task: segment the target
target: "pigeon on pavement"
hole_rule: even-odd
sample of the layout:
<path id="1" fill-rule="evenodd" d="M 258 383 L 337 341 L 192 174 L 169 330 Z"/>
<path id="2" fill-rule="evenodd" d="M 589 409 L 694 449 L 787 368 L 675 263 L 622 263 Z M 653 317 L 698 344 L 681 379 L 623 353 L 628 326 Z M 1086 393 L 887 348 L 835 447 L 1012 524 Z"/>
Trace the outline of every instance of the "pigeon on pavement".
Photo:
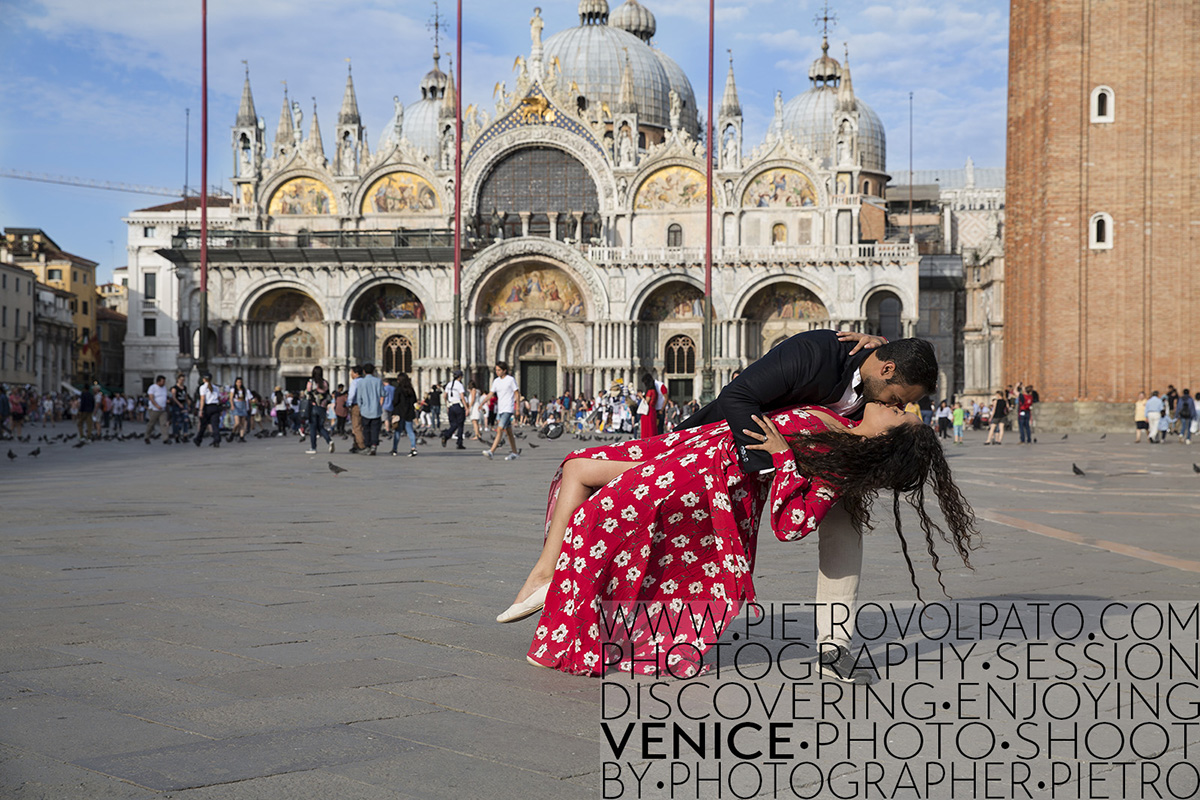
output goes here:
<path id="1" fill-rule="evenodd" d="M 328 462 L 328 467 L 330 471 L 336 475 L 340 473 L 347 472 L 348 470 L 344 468 L 340 467 L 336 465 L 332 462 Z"/>
<path id="2" fill-rule="evenodd" d="M 1073 463 L 1072 468 L 1075 475 L 1081 476 L 1085 476 L 1086 473 Z"/>

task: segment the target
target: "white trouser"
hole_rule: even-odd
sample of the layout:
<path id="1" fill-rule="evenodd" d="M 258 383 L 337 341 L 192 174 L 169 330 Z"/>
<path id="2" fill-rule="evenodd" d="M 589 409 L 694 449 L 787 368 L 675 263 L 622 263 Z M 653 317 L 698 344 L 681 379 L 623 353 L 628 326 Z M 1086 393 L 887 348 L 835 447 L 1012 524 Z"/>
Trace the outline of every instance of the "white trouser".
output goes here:
<path id="1" fill-rule="evenodd" d="M 819 571 L 816 598 L 816 618 L 818 644 L 831 641 L 848 647 L 853 627 L 853 618 L 862 566 L 863 551 L 862 536 L 854 529 L 849 515 L 839 503 L 828 512 L 818 528 Z"/>
<path id="2" fill-rule="evenodd" d="M 1149 437 L 1152 439 L 1158 438 L 1159 434 L 1158 426 L 1162 415 L 1160 412 L 1147 412 L 1146 415 L 1149 428 Z"/>

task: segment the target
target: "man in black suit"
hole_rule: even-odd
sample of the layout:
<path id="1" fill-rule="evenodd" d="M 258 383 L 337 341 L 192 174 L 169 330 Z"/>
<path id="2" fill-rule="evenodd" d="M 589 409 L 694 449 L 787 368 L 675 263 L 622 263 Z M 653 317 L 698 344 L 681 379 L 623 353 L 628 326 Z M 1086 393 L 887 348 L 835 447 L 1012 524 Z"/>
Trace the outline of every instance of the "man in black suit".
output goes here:
<path id="1" fill-rule="evenodd" d="M 877 402 L 900 407 L 936 391 L 937 358 L 930 343 L 913 338 L 888 342 L 880 337 L 825 330 L 795 334 L 746 368 L 721 391 L 717 399 L 684 421 L 680 427 L 688 428 L 722 420 L 729 422 L 743 471 L 767 476 L 773 469 L 771 457 L 765 450 L 746 450 L 746 445 L 760 443 L 756 435 L 744 432 L 760 430 L 752 416 L 797 405 L 820 405 L 850 419 L 860 419 L 866 403 Z M 816 601 L 821 673 L 846 682 L 856 682 L 849 645 L 850 627 L 839 625 L 854 611 L 862 562 L 862 541 L 840 504 L 831 509 L 819 527 L 819 574 Z"/>

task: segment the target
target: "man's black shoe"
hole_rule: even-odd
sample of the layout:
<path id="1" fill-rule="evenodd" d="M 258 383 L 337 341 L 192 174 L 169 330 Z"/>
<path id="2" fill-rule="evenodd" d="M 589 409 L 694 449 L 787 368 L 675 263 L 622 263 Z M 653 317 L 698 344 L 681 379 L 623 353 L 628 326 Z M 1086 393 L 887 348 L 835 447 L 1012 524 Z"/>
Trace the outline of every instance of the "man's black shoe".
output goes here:
<path id="1" fill-rule="evenodd" d="M 448 445 L 449 437 L 445 435 L 440 435 L 442 447 L 444 448 Z"/>
<path id="2" fill-rule="evenodd" d="M 824 643 L 820 646 L 818 660 L 818 671 L 822 676 L 845 683 L 858 684 L 869 684 L 874 682 L 874 678 L 869 671 L 855 669 L 855 658 L 847 647 L 839 644 Z"/>

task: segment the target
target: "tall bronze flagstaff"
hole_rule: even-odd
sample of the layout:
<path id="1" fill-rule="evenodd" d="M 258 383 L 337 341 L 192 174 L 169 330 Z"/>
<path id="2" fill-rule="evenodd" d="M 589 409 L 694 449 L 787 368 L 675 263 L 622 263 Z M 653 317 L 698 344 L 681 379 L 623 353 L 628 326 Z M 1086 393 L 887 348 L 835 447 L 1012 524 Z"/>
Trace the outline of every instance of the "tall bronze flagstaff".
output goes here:
<path id="1" fill-rule="evenodd" d="M 199 369 L 202 375 L 208 366 L 207 340 L 208 320 L 207 263 L 208 252 L 207 221 L 208 164 L 207 159 L 208 136 L 207 69 L 207 0 L 201 0 L 202 20 L 202 89 L 201 112 L 201 144 L 200 241 L 200 317 Z M 183 204 L 186 209 L 186 196 Z"/>
<path id="2" fill-rule="evenodd" d="M 707 404 L 715 398 L 715 384 L 712 354 L 713 340 L 712 269 L 713 169 L 714 152 L 713 143 L 713 81 L 714 59 L 714 0 L 709 0 L 708 61 L 706 139 L 706 199 L 704 313 L 702 337 L 703 362 L 702 373 L 701 402 Z"/>
<path id="3" fill-rule="evenodd" d="M 457 0 L 456 14 L 455 115 L 454 223 L 453 301 L 454 305 L 453 320 L 453 369 L 461 369 L 462 339 L 461 276 L 462 221 L 461 204 L 462 160 L 462 110 L 461 106 L 462 88 L 462 0 Z"/>

